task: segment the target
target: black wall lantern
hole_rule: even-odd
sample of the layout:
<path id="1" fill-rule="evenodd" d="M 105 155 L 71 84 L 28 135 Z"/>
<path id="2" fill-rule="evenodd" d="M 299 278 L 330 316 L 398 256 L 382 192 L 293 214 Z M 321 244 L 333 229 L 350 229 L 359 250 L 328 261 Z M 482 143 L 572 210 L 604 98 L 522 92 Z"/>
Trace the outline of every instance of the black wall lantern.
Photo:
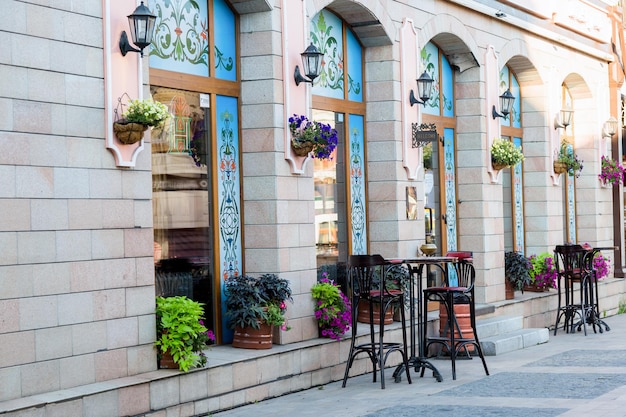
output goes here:
<path id="1" fill-rule="evenodd" d="M 119 43 L 119 47 L 122 54 L 124 56 L 129 52 L 138 52 L 143 58 L 143 49 L 151 44 L 155 26 L 156 19 L 156 15 L 152 14 L 150 10 L 145 6 L 143 0 L 132 14 L 128 16 L 132 42 L 138 49 L 132 47 L 129 42 L 125 31 L 122 32 Z"/>
<path id="2" fill-rule="evenodd" d="M 294 78 L 297 86 L 302 82 L 313 83 L 313 80 L 318 77 L 321 71 L 321 65 L 324 54 L 322 53 L 311 43 L 301 55 L 303 67 L 303 71 L 306 78 L 300 73 L 299 66 L 296 65 L 294 74 Z"/>
<path id="3" fill-rule="evenodd" d="M 430 99 L 434 82 L 434 81 L 425 70 L 417 80 L 417 87 L 419 99 L 416 98 L 413 90 L 410 90 L 410 94 L 409 98 L 411 106 L 415 104 L 421 104 L 425 106 L 426 102 Z"/>
<path id="4" fill-rule="evenodd" d="M 500 112 L 498 112 L 494 104 L 492 111 L 492 116 L 494 120 L 498 117 L 503 118 L 510 114 L 515 98 L 508 88 L 503 94 L 499 96 L 499 100 Z"/>

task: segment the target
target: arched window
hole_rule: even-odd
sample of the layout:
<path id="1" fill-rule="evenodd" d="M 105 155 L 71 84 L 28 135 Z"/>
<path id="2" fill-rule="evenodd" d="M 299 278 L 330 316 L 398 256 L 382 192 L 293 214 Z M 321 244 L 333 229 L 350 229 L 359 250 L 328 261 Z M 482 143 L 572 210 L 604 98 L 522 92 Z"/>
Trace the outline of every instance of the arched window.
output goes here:
<path id="1" fill-rule="evenodd" d="M 504 237 L 505 251 L 515 251 L 524 253 L 525 249 L 524 207 L 523 184 L 523 161 L 509 169 L 504 169 L 502 177 L 504 210 Z M 500 72 L 500 79 L 499 86 L 501 95 L 509 88 L 515 98 L 510 114 L 503 118 L 499 117 L 502 137 L 513 142 L 517 147 L 523 147 L 523 132 L 521 107 L 522 99 L 519 83 L 516 76 L 509 67 L 505 65 Z"/>
<path id="2" fill-rule="evenodd" d="M 325 55 L 321 74 L 315 81 L 312 89 L 313 119 L 330 124 L 338 131 L 339 142 L 331 161 L 314 159 L 315 207 L 315 225 L 318 269 L 330 272 L 332 278 L 341 278 L 339 265 L 345 264 L 349 255 L 368 253 L 368 248 L 365 145 L 365 116 L 363 62 L 362 46 L 350 28 L 335 14 L 327 10 L 323 10 L 311 19 L 310 41 Z"/>
<path id="3" fill-rule="evenodd" d="M 443 254 L 457 249 L 457 196 L 456 159 L 456 126 L 455 109 L 454 72 L 448 60 L 435 43 L 429 41 L 421 51 L 421 58 L 423 66 L 431 77 L 435 80 L 433 94 L 424 107 L 422 118 L 422 122 L 428 124 L 435 124 L 438 134 L 442 140 L 428 146 L 424 149 L 426 225 L 427 239 L 432 239 L 438 249 L 438 253 Z"/>

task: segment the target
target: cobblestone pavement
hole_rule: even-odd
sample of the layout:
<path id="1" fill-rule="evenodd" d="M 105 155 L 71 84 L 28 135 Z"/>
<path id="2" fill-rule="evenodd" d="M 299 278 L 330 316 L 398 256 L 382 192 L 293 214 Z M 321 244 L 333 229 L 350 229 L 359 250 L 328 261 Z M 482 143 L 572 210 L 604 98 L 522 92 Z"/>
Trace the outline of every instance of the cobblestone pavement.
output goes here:
<path id="1" fill-rule="evenodd" d="M 452 381 L 450 361 L 446 359 L 431 360 L 445 378 L 440 384 L 426 372 L 424 378 L 412 373 L 413 384 L 408 384 L 405 379 L 395 384 L 389 371 L 385 390 L 380 390 L 380 383 L 373 383 L 371 374 L 351 378 L 344 389 L 339 382 L 218 413 L 213 417 L 276 417 L 280 416 L 313 417 L 327 416 L 338 417 L 411 417 L 415 416 L 442 417 L 473 417 L 477 416 L 538 417 L 563 416 L 626 417 L 626 315 L 618 315 L 604 319 L 612 330 L 601 334 L 588 331 L 587 337 L 582 333 L 567 334 L 560 329 L 555 337 L 551 331 L 549 342 L 521 350 L 486 358 L 491 376 L 486 376 L 479 359 L 457 360 L 457 381 Z"/>

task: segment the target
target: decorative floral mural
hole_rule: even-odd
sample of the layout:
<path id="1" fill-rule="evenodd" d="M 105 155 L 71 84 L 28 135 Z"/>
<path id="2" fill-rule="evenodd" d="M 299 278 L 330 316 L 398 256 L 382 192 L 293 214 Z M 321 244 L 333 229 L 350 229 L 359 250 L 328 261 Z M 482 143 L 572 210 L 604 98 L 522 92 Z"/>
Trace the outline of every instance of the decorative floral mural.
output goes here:
<path id="1" fill-rule="evenodd" d="M 161 69 L 202 76 L 213 76 L 227 80 L 236 81 L 235 16 L 223 0 L 213 0 L 213 16 L 208 16 L 207 1 L 187 0 L 149 0 L 149 7 L 157 16 L 156 29 L 152 45 L 150 49 L 150 64 L 151 68 Z M 214 37 L 215 44 L 213 56 L 209 55 L 209 41 L 210 35 Z M 209 63 L 212 59 L 214 63 L 212 74 L 209 70 Z"/>

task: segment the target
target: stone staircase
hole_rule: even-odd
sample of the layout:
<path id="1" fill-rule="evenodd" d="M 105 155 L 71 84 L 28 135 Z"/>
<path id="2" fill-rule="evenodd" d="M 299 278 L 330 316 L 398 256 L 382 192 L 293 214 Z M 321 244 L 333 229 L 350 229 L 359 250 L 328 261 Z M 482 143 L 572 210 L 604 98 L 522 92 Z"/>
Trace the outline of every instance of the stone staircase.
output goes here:
<path id="1" fill-rule="evenodd" d="M 522 316 L 497 316 L 483 319 L 478 319 L 476 324 L 478 336 L 485 356 L 493 356 L 525 348 L 539 344 L 545 343 L 549 341 L 549 328 L 524 328 L 524 320 Z"/>

